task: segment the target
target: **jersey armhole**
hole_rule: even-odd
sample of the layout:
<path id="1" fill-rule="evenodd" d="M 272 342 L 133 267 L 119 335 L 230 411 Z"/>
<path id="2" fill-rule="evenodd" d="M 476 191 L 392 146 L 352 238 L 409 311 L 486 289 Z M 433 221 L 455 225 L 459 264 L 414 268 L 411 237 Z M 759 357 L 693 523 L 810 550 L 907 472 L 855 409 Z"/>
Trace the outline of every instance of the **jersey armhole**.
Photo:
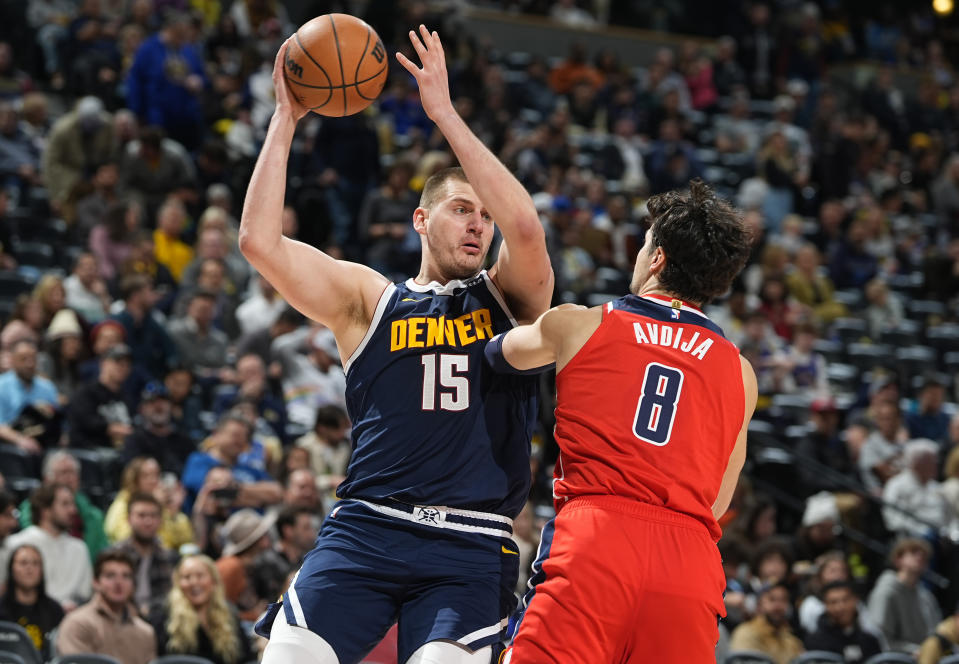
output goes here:
<path id="1" fill-rule="evenodd" d="M 518 323 L 507 305 L 503 295 L 486 270 L 483 270 L 481 274 L 489 291 L 508 318 L 512 327 L 517 327 Z"/>
<path id="2" fill-rule="evenodd" d="M 396 285 L 390 282 L 385 288 L 379 299 L 367 331 L 357 348 L 353 352 L 349 358 L 344 364 L 344 376 L 348 373 L 353 364 L 359 357 L 369 342 L 376 330 L 382 318 L 387 305 L 392 296 L 396 290 Z"/>

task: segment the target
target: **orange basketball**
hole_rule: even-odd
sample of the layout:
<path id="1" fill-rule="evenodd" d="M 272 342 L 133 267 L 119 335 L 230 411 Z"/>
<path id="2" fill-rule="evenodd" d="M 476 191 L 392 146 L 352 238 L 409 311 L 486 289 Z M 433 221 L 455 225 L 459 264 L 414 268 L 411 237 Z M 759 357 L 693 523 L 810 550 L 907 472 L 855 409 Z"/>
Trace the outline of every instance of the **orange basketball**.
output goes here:
<path id="1" fill-rule="evenodd" d="M 335 13 L 316 17 L 301 26 L 289 42 L 284 58 L 284 75 L 292 93 L 304 106 L 321 115 L 338 117 L 357 113 L 371 104 L 383 89 L 387 76 L 388 66 L 386 49 L 375 31 L 365 22 L 351 15 Z"/>

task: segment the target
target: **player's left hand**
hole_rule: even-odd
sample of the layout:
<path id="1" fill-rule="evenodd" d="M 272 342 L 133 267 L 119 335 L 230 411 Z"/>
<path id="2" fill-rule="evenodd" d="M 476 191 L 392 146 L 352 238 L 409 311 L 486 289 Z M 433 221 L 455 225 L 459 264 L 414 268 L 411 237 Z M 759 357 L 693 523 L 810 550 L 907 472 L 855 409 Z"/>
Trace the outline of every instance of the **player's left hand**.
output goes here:
<path id="1" fill-rule="evenodd" d="M 422 64 L 422 69 L 401 53 L 396 54 L 397 60 L 413 75 L 417 82 L 423 107 L 428 116 L 435 122 L 443 115 L 454 110 L 450 97 L 448 77 L 444 51 L 437 31 L 429 32 L 424 25 L 419 25 L 419 34 L 411 30 L 409 34 L 413 46 Z"/>

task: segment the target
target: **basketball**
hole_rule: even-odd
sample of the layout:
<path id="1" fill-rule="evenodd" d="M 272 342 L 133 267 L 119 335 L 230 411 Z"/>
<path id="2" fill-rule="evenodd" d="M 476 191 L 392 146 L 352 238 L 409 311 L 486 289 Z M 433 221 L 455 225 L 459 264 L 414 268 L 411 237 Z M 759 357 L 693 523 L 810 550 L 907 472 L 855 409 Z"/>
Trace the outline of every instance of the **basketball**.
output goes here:
<path id="1" fill-rule="evenodd" d="M 340 117 L 357 113 L 369 106 L 383 89 L 387 76 L 388 66 L 386 49 L 376 32 L 365 22 L 351 15 L 335 13 L 316 17 L 301 26 L 289 41 L 284 58 L 284 76 L 293 95 L 311 111 L 326 116 Z"/>

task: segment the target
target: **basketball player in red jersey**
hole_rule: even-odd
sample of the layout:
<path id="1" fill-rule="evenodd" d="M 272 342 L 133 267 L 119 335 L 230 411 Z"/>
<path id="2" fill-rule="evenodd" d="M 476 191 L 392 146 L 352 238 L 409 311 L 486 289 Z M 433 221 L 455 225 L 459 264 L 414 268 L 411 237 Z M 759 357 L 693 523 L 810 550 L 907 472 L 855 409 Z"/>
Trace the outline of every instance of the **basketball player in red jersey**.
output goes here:
<path id="1" fill-rule="evenodd" d="M 626 663 L 693 664 L 713 661 L 725 581 L 716 542 L 722 534 L 716 519 L 726 511 L 746 457 L 746 430 L 758 397 L 754 370 L 702 311 L 703 304 L 726 291 L 749 255 L 748 234 L 737 211 L 697 179 L 686 193 L 672 192 L 652 197 L 648 202 L 651 224 L 636 260 L 629 295 L 591 310 L 567 304 L 544 313 L 534 324 L 513 329 L 491 341 L 485 352 L 494 369 L 527 372 L 555 362 L 557 374 L 556 439 L 562 452 L 555 468 L 554 494 L 557 513 L 553 538 L 541 547 L 538 573 L 546 578 L 536 586 L 512 648 L 502 660 L 511 664 L 613 664 Z"/>

